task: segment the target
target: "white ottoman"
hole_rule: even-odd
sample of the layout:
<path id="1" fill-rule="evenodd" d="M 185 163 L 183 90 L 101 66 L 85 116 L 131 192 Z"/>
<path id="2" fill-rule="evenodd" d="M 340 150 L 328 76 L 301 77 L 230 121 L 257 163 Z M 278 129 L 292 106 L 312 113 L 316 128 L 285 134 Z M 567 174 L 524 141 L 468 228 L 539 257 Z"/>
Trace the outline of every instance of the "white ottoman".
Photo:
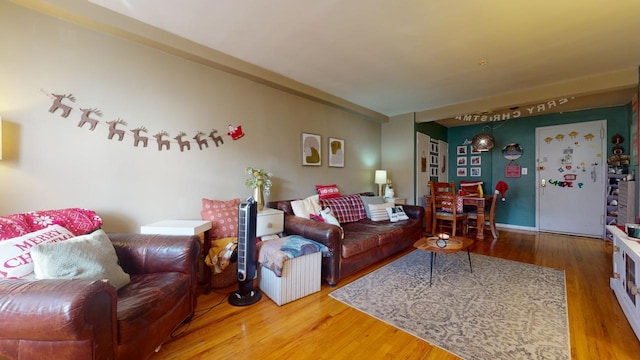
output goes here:
<path id="1" fill-rule="evenodd" d="M 322 252 L 316 252 L 310 254 L 299 256 L 285 261 L 284 263 L 281 277 L 277 277 L 273 271 L 263 266 L 260 266 L 260 276 L 259 286 L 262 292 L 275 302 L 279 306 L 319 291 L 321 287 L 321 270 Z"/>

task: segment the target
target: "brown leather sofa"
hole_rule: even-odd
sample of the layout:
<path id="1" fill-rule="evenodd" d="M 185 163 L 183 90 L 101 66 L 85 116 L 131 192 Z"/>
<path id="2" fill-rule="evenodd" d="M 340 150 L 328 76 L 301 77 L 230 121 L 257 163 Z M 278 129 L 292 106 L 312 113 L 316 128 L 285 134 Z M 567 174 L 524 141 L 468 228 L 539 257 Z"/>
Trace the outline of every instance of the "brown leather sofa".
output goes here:
<path id="1" fill-rule="evenodd" d="M 131 283 L 117 291 L 112 285 L 101 281 L 75 280 L 0 280 L 0 359 L 148 359 L 180 324 L 191 318 L 195 311 L 197 296 L 197 267 L 201 245 L 197 236 L 179 236 L 124 234 L 108 234 L 116 250 L 121 268 L 131 276 Z"/>
<path id="2" fill-rule="evenodd" d="M 365 219 L 350 223 L 341 224 L 344 232 L 344 239 L 341 239 L 341 229 L 337 226 L 295 216 L 291 206 L 291 200 L 270 202 L 267 206 L 284 211 L 284 234 L 289 235 L 298 235 L 325 245 L 331 250 L 332 257 L 323 257 L 322 264 L 322 276 L 330 286 L 334 286 L 344 277 L 405 249 L 412 246 L 422 235 L 424 215 L 424 208 L 420 206 L 402 205 L 409 219 L 397 222 L 381 221 L 376 222 L 369 219 Z"/>

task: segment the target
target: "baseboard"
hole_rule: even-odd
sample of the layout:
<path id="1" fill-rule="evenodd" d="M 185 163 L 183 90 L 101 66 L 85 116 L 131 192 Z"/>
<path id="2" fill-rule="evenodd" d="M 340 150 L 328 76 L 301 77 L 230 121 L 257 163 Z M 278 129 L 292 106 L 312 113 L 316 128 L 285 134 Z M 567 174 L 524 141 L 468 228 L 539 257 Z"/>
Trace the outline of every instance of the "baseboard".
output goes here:
<path id="1" fill-rule="evenodd" d="M 531 227 L 515 225 L 507 224 L 496 223 L 496 227 L 499 229 L 511 230 L 529 232 L 538 232 L 538 229 L 535 227 Z"/>

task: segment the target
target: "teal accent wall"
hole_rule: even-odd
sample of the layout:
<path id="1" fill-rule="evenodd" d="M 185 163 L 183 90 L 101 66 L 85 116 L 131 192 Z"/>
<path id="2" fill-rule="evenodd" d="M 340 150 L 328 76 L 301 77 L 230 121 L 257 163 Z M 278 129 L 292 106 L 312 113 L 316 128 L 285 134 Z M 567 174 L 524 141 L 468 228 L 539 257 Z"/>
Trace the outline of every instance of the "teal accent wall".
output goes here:
<path id="1" fill-rule="evenodd" d="M 493 123 L 447 128 L 447 141 L 449 145 L 449 180 L 455 180 L 457 185 L 462 180 L 483 180 L 485 192 L 492 192 L 498 181 L 503 180 L 508 184 L 509 188 L 506 194 L 506 201 L 498 203 L 496 222 L 500 223 L 526 227 L 535 227 L 536 189 L 535 128 L 539 127 L 573 123 L 586 121 L 607 120 L 607 138 L 608 150 L 607 154 L 603 154 L 603 162 L 610 155 L 613 145 L 610 141 L 611 137 L 617 133 L 621 134 L 625 139 L 623 145 L 625 153 L 629 154 L 631 144 L 629 131 L 631 110 L 629 105 L 570 112 L 542 115 Z M 482 131 L 492 133 L 497 141 L 493 150 L 481 154 L 481 177 L 456 177 L 457 159 L 456 148 Z M 519 178 L 506 178 L 504 173 L 509 161 L 502 156 L 501 148 L 510 143 L 519 143 L 524 149 L 523 156 L 515 161 L 523 168 L 528 168 L 528 175 L 524 175 Z M 466 145 L 467 151 L 471 151 L 471 145 Z M 468 153 L 467 160 L 474 154 Z M 467 169 L 472 166 L 468 164 Z"/>
<path id="2" fill-rule="evenodd" d="M 422 123 L 417 123 L 415 126 L 415 131 L 428 135 L 433 138 L 438 140 L 447 141 L 448 131 L 446 127 L 434 122 L 424 122 Z"/>

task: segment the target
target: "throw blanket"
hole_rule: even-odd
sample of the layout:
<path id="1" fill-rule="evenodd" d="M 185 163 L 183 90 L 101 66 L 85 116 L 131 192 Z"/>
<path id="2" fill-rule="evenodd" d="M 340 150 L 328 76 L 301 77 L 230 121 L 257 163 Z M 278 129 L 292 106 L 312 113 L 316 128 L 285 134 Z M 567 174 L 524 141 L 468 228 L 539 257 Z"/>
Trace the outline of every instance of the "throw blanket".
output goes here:
<path id="1" fill-rule="evenodd" d="M 273 271 L 277 277 L 281 277 L 284 264 L 286 260 L 305 255 L 321 251 L 325 257 L 331 256 L 328 248 L 324 245 L 297 235 L 292 235 L 285 237 L 272 240 L 268 240 L 258 243 L 259 263 L 263 266 Z"/>
<path id="2" fill-rule="evenodd" d="M 220 274 L 229 264 L 232 256 L 236 250 L 237 246 L 237 237 L 230 237 L 228 238 L 223 238 L 212 241 L 211 248 L 205 258 L 205 264 L 209 266 L 214 274 Z"/>

